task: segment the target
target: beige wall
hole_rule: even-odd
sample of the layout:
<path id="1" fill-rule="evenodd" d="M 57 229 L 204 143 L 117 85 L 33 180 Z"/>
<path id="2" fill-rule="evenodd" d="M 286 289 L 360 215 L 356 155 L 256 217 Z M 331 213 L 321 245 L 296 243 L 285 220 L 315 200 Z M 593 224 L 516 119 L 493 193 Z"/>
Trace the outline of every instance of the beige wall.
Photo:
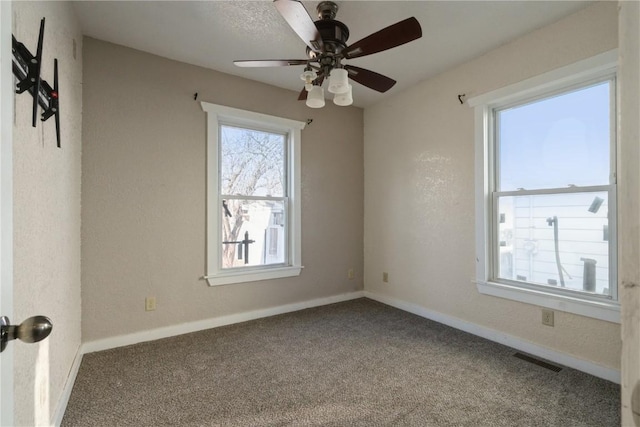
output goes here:
<path id="1" fill-rule="evenodd" d="M 56 410 L 70 369 L 79 346 L 81 337 L 80 322 L 80 212 L 82 88 L 82 36 L 70 4 L 65 2 L 13 2 L 13 34 L 35 55 L 41 17 L 46 17 L 43 54 L 42 77 L 53 86 L 53 59 L 59 58 L 62 149 L 56 148 L 55 124 L 53 118 L 44 123 L 38 122 L 37 128 L 31 127 L 31 115 L 32 97 L 27 94 L 16 95 L 13 135 L 14 164 L 14 322 L 18 323 L 31 316 L 41 314 L 49 316 L 54 325 L 51 337 L 38 344 L 13 343 L 15 354 L 15 425 L 48 425 Z"/>
<path id="2" fill-rule="evenodd" d="M 309 109 L 297 100 L 297 93 L 170 60 L 89 38 L 84 39 L 84 81 L 82 239 L 82 333 L 84 342 L 162 327 L 341 294 L 363 289 L 363 114 L 361 109 L 329 106 L 319 110 Z M 314 119 L 302 132 L 302 262 L 305 267 L 299 277 L 214 287 L 199 279 L 205 272 L 205 180 L 206 116 L 193 96 L 197 91 L 199 100 L 299 120 Z M 157 311 L 144 312 L 145 296 L 157 297 Z M 355 268 L 356 280 L 347 280 L 348 268 Z"/>
<path id="3" fill-rule="evenodd" d="M 476 59 L 416 86 L 365 111 L 365 289 L 380 295 L 394 298 L 514 336 L 533 343 L 608 367 L 620 369 L 620 325 L 556 311 L 555 328 L 542 326 L 540 307 L 478 294 L 472 280 L 475 276 L 474 179 L 474 111 L 466 105 L 459 105 L 457 94 L 476 96 L 617 47 L 617 17 L 616 2 L 598 4 L 500 47 Z M 382 271 L 389 271 L 389 284 L 382 283 Z"/>

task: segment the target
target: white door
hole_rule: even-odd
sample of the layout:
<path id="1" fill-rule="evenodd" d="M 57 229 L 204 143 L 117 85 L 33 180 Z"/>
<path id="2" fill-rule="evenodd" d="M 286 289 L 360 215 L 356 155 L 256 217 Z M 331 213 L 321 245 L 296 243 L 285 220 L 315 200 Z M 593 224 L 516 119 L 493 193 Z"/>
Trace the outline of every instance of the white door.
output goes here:
<path id="1" fill-rule="evenodd" d="M 13 97 L 13 88 L 11 38 L 12 30 L 11 9 L 11 1 L 0 1 L 0 8 L 0 316 L 7 316 L 12 320 L 13 311 L 12 252 L 13 241 L 12 236 L 12 154 Z M 14 424 L 13 419 L 13 346 L 9 345 L 0 355 L 0 426 L 10 426 Z"/>

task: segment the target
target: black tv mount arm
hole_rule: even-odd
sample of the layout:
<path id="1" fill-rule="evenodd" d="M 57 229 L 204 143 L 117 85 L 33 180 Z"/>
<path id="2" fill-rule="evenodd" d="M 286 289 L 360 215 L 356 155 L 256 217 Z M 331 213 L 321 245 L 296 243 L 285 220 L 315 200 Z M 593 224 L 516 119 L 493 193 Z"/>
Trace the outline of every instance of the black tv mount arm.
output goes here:
<path id="1" fill-rule="evenodd" d="M 60 126 L 59 103 L 58 80 L 58 61 L 56 57 L 54 60 L 54 85 L 53 89 L 44 81 L 42 82 L 46 93 L 49 93 L 49 103 L 47 108 L 43 107 L 43 111 L 40 120 L 45 121 L 54 116 L 56 131 L 57 147 L 60 148 Z"/>
<path id="2" fill-rule="evenodd" d="M 16 87 L 16 93 L 20 94 L 27 91 L 33 96 L 32 122 L 32 126 L 36 128 L 38 104 L 43 110 L 41 117 L 41 121 L 45 121 L 54 115 L 55 119 L 57 146 L 61 147 L 60 140 L 59 98 L 58 85 L 58 68 L 57 59 L 54 59 L 54 85 L 53 89 L 40 75 L 41 69 L 45 18 L 42 18 L 40 26 L 36 55 L 34 57 L 23 43 L 17 41 L 14 35 L 12 38 L 13 64 L 13 73 L 18 80 Z"/>

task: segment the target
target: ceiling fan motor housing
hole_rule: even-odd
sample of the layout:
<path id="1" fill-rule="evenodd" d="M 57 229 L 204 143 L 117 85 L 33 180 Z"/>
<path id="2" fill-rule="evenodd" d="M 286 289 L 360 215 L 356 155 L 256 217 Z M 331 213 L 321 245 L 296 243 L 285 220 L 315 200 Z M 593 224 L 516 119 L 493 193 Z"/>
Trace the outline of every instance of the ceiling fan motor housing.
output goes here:
<path id="1" fill-rule="evenodd" d="M 315 25 L 321 35 L 324 45 L 324 51 L 327 53 L 339 54 L 342 50 L 346 48 L 346 42 L 349 36 L 349 30 L 346 25 L 339 21 L 331 19 L 325 19 L 321 20 L 315 21 Z"/>
<path id="2" fill-rule="evenodd" d="M 324 46 L 324 53 L 335 54 L 339 54 L 342 50 L 346 48 L 346 42 L 349 36 L 349 30 L 347 26 L 341 22 L 334 19 L 338 10 L 338 5 L 331 1 L 323 1 L 318 4 L 316 11 L 320 20 L 313 22 L 320 33 Z"/>

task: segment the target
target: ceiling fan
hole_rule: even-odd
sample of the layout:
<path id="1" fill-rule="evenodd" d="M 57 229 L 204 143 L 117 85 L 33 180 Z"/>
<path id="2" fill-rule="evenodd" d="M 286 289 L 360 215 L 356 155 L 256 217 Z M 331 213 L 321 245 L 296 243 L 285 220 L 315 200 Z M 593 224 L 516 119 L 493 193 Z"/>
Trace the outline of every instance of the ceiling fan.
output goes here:
<path id="1" fill-rule="evenodd" d="M 305 88 L 300 92 L 299 100 L 306 100 L 308 106 L 315 108 L 324 107 L 324 91 L 322 87 L 324 79 L 329 79 L 328 91 L 335 94 L 334 102 L 338 105 L 349 105 L 353 102 L 348 78 L 363 85 L 379 92 L 387 92 L 397 81 L 373 71 L 350 65 L 343 64 L 342 61 L 357 58 L 390 49 L 420 38 L 422 34 L 421 26 L 416 18 L 412 17 L 382 29 L 348 46 L 349 29 L 345 24 L 334 19 L 338 10 L 338 5 L 331 1 L 322 1 L 317 6 L 318 20 L 314 22 L 301 2 L 296 0 L 273 0 L 277 10 L 296 33 L 306 44 L 307 59 L 245 60 L 234 61 L 235 65 L 241 67 L 271 67 L 305 65 L 301 78 L 305 83 Z"/>

